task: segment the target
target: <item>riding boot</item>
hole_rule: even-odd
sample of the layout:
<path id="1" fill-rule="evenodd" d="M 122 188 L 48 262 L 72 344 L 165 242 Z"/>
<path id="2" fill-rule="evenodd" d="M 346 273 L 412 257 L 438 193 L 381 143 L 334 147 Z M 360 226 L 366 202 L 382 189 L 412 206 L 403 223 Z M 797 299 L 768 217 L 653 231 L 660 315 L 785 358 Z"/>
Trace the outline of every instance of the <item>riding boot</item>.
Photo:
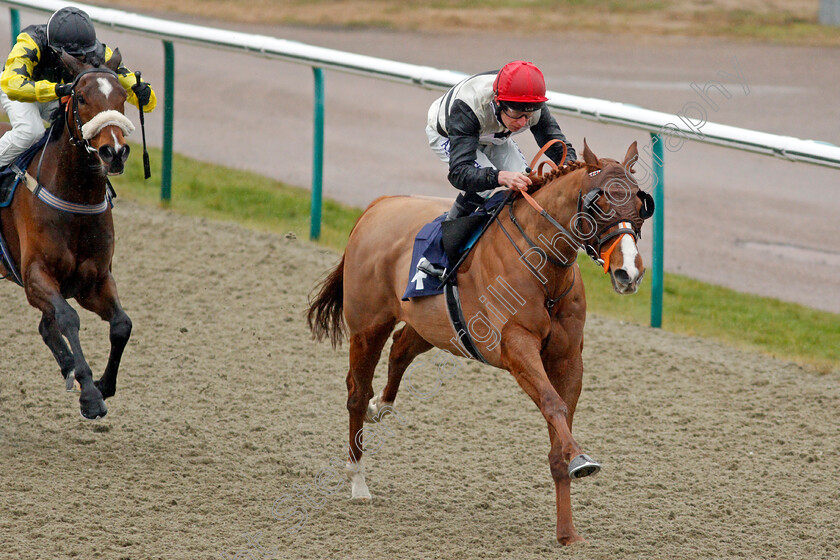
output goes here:
<path id="1" fill-rule="evenodd" d="M 460 195 L 454 202 L 451 208 L 448 213 L 445 221 L 453 220 L 467 215 L 471 213 L 469 209 L 466 206 L 462 205 L 460 199 Z"/>

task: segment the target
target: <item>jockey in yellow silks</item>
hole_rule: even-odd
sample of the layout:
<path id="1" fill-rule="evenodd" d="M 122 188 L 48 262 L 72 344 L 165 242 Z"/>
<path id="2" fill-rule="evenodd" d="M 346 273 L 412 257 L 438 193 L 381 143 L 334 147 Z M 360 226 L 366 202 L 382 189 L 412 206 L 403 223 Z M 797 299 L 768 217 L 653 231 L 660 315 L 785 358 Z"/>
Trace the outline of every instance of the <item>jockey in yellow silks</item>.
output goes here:
<path id="1" fill-rule="evenodd" d="M 0 137 L 0 167 L 8 165 L 43 136 L 45 130 L 43 120 L 49 121 L 52 113 L 59 105 L 59 99 L 72 93 L 72 80 L 60 61 L 62 51 L 67 53 L 86 63 L 99 66 L 112 57 L 112 50 L 97 40 L 94 28 L 89 16 L 79 8 L 67 7 L 55 12 L 46 24 L 28 26 L 20 33 L 8 57 L 0 79 L 0 103 L 8 116 L 13 129 Z M 156 96 L 150 85 L 142 80 L 138 84 L 134 74 L 121 64 L 117 70 L 118 81 L 126 89 L 128 101 L 150 113 L 156 107 Z"/>

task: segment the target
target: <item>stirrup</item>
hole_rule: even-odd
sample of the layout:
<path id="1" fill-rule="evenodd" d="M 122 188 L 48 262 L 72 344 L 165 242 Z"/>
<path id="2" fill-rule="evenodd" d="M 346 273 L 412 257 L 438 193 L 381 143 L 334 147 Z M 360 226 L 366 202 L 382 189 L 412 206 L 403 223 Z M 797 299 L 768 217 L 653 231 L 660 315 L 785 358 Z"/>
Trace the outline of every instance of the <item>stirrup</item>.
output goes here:
<path id="1" fill-rule="evenodd" d="M 440 280 L 446 275 L 447 270 L 436 266 L 430 263 L 425 257 L 421 258 L 416 267 L 416 269 L 423 272 L 429 276 L 436 278 Z"/>

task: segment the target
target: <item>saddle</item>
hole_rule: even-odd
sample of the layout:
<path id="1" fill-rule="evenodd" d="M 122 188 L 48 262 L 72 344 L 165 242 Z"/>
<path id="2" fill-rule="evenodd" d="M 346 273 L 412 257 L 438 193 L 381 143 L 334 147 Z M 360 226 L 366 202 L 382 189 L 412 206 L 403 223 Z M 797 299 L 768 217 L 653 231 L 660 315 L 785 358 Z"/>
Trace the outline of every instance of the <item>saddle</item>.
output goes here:
<path id="1" fill-rule="evenodd" d="M 17 186 L 20 180 L 21 170 L 25 170 L 29 166 L 37 151 L 43 147 L 47 140 L 49 134 L 45 133 L 40 140 L 21 154 L 13 163 L 1 168 L 0 169 L 0 207 L 6 207 L 10 205 Z"/>
<path id="2" fill-rule="evenodd" d="M 411 260 L 408 285 L 402 299 L 406 300 L 417 297 L 444 294 L 449 318 L 463 349 L 476 360 L 486 363 L 470 336 L 461 306 L 457 281 L 457 269 L 495 218 L 508 201 L 509 192 L 503 191 L 488 199 L 485 205 L 471 215 L 447 221 L 445 214 L 423 227 L 416 237 Z M 435 269 L 444 270 L 443 276 L 428 273 Z"/>

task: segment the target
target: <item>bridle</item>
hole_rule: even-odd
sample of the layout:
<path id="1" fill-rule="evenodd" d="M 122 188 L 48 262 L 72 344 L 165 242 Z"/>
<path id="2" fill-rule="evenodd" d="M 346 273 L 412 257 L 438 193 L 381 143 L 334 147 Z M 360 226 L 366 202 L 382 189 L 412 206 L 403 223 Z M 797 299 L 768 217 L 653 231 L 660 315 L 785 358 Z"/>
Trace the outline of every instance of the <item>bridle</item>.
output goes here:
<path id="1" fill-rule="evenodd" d="M 608 273 L 610 257 L 622 239 L 626 235 L 632 237 L 635 245 L 641 237 L 641 229 L 631 221 L 625 218 L 619 218 L 604 225 L 599 228 L 594 215 L 597 201 L 604 193 L 603 189 L 594 186 L 585 194 L 579 193 L 576 217 L 580 220 L 584 215 L 596 223 L 590 225 L 594 231 L 588 237 L 583 246 L 587 254 L 598 264 L 603 267 L 605 273 Z M 643 197 L 643 212 L 648 208 L 646 201 Z M 590 176 L 600 173 L 600 169 L 590 172 Z M 614 208 L 610 207 L 610 212 L 615 212 Z M 653 206 L 652 198 L 649 205 Z M 599 209 L 597 212 L 602 213 Z"/>
<path id="2" fill-rule="evenodd" d="M 579 240 L 580 235 L 574 235 L 547 211 L 525 191 L 518 192 L 526 202 L 554 227 L 570 246 L 577 249 L 584 249 L 587 255 L 607 272 L 611 255 L 623 237 L 629 234 L 635 243 L 641 238 L 640 226 L 635 225 L 633 221 L 623 217 L 599 227 L 594 215 L 597 199 L 605 193 L 601 188 L 596 186 L 584 193 L 579 193 L 576 220 L 586 220 L 594 230 L 584 243 Z M 510 195 L 503 204 L 508 206 L 509 218 L 531 250 L 539 250 L 549 263 L 558 267 L 569 268 L 575 261 L 566 262 L 557 258 L 537 245 L 528 235 L 515 216 L 513 206 L 514 198 Z M 497 221 L 500 228 L 519 255 L 521 260 L 538 279 L 542 275 L 530 262 L 501 222 Z M 643 207 L 639 217 L 643 220 L 653 214 L 653 198 L 639 189 L 637 196 L 642 199 Z M 550 299 L 548 291 L 546 304 L 549 310 L 561 299 L 570 292 L 574 284 L 574 276 L 571 285 L 558 296 Z M 596 169 L 588 174 L 594 176 L 600 173 L 602 169 Z M 572 229 L 579 230 L 576 224 Z"/>
<path id="3" fill-rule="evenodd" d="M 113 71 L 107 68 L 99 67 L 94 67 L 83 70 L 77 75 L 72 83 L 70 97 L 65 106 L 65 121 L 69 136 L 71 145 L 82 147 L 89 153 L 97 153 L 97 150 L 90 145 L 90 138 L 85 138 L 84 127 L 82 123 L 78 105 L 78 96 L 76 89 L 80 79 L 87 74 L 96 73 L 101 73 L 111 75 L 119 82 L 117 74 Z M 73 126 L 71 127 L 69 116 L 72 104 Z"/>

